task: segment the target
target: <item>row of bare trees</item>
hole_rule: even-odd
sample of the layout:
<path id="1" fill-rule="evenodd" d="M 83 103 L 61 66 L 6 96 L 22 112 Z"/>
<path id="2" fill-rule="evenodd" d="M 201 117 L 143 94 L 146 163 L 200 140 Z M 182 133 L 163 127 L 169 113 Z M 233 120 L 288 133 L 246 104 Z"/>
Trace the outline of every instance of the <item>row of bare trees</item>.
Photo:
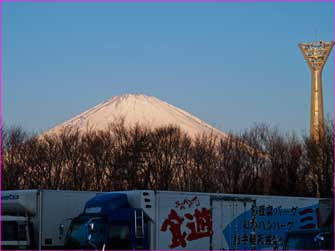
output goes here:
<path id="1" fill-rule="evenodd" d="M 122 121 L 116 122 L 105 131 L 88 130 L 85 134 L 69 128 L 58 134 L 39 136 L 29 135 L 24 129 L 16 127 L 2 129 L 2 189 L 31 189 L 35 188 L 109 191 L 129 189 L 148 189 L 261 194 L 333 197 L 333 120 L 328 120 L 324 136 L 320 142 L 314 142 L 308 137 L 299 137 L 295 135 L 283 135 L 276 129 L 263 125 L 257 125 L 239 135 L 230 135 L 223 140 L 212 136 L 201 135 L 196 138 L 191 138 L 177 127 L 171 126 L 154 129 L 137 126 L 127 129 Z"/>

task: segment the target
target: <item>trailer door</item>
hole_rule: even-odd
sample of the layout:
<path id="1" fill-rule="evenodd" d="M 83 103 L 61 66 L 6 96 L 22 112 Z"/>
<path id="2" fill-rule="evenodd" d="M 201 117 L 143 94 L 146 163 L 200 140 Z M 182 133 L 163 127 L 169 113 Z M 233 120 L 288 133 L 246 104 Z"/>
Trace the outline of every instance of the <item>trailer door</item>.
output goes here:
<path id="1" fill-rule="evenodd" d="M 240 249 L 250 249 L 250 246 L 244 245 L 241 246 L 241 231 L 243 231 L 243 226 L 241 226 L 241 222 L 243 222 L 243 217 L 246 217 L 246 212 L 250 210 L 254 204 L 255 206 L 255 201 L 248 199 L 236 198 L 213 198 L 211 202 L 212 206 L 213 228 L 213 233 L 211 241 L 211 249 L 218 250 L 231 249 L 229 250 Z M 234 220 L 239 217 L 242 220 Z M 244 220 L 248 221 L 251 219 L 246 219 Z"/>

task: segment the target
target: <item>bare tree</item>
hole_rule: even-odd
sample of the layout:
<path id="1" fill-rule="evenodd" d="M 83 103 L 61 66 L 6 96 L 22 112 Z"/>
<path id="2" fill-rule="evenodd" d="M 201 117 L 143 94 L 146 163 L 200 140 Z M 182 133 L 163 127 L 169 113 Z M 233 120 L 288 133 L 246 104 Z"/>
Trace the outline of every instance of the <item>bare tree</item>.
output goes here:
<path id="1" fill-rule="evenodd" d="M 23 143 L 27 140 L 28 136 L 26 132 L 20 127 L 13 127 L 8 129 L 6 128 L 2 128 L 2 185 L 2 189 L 14 189 L 20 187 L 23 181 L 24 165 L 22 158 L 24 155 L 24 150 Z"/>
<path id="2" fill-rule="evenodd" d="M 325 131 L 319 142 L 314 141 L 313 139 L 308 136 L 305 136 L 304 143 L 304 159 L 305 173 L 306 177 L 305 181 L 308 186 L 309 190 L 309 195 L 320 197 L 332 197 L 334 192 L 334 185 L 333 181 L 334 175 L 334 126 L 333 119 L 327 118 L 325 125 Z"/>
<path id="3" fill-rule="evenodd" d="M 282 134 L 275 128 L 260 123 L 238 135 L 230 134 L 225 139 L 219 139 L 211 135 L 200 135 L 193 139 L 179 128 L 173 125 L 152 129 L 138 125 L 126 127 L 123 119 L 113 122 L 106 131 L 89 130 L 81 133 L 76 128 L 67 128 L 59 134 L 39 136 L 30 135 L 21 128 L 17 127 L 2 129 L 2 189 L 42 188 L 108 191 L 130 189 L 153 189 L 212 192 L 241 193 L 307 196 L 308 195 L 330 197 L 333 193 L 333 147 L 334 143 L 333 128 L 333 120 L 328 119 L 324 136 L 319 142 L 314 142 L 308 137 L 300 138 L 293 134 Z"/>

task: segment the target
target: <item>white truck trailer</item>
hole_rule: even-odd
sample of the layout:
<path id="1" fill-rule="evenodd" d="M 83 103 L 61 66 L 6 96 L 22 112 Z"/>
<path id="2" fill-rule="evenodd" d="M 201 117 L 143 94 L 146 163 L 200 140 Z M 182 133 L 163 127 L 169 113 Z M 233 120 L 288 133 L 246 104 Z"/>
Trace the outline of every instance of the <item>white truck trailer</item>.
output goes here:
<path id="1" fill-rule="evenodd" d="M 299 230 L 309 230 L 318 229 L 319 209 L 321 199 L 313 198 L 243 195 L 185 192 L 161 191 L 153 191 L 149 190 L 139 191 L 123 191 L 100 194 L 87 201 L 82 213 L 78 217 L 74 218 L 69 229 L 66 242 L 66 249 L 136 249 L 181 250 L 185 249 L 192 250 L 216 250 L 233 249 L 237 250 L 264 249 L 282 249 L 284 241 L 288 232 Z"/>
<path id="2" fill-rule="evenodd" d="M 1 249 L 61 249 L 64 247 L 65 235 L 72 218 L 79 214 L 86 201 L 95 196 L 97 192 L 66 191 L 52 190 L 8 190 L 2 192 L 2 215 L 1 219 L 2 229 L 2 236 Z"/>

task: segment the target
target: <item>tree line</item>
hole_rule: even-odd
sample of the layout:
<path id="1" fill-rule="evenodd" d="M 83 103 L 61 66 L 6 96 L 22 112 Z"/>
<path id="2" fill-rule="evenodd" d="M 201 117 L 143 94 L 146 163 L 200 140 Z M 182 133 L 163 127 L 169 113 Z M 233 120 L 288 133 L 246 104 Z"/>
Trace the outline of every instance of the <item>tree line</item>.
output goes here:
<path id="1" fill-rule="evenodd" d="M 2 189 L 61 189 L 105 191 L 139 189 L 170 190 L 208 192 L 282 195 L 297 196 L 310 196 L 333 197 L 334 128 L 332 119 L 327 119 L 325 132 L 320 142 L 315 142 L 307 136 L 298 136 L 294 134 L 282 134 L 278 129 L 259 124 L 239 134 L 230 133 L 224 139 L 209 135 L 200 135 L 193 139 L 179 128 L 173 125 L 152 129 L 138 125 L 127 128 L 122 120 L 112 123 L 106 131 L 89 130 L 81 132 L 73 128 L 65 128 L 61 133 L 50 135 L 32 135 L 20 127 L 2 128 Z"/>

